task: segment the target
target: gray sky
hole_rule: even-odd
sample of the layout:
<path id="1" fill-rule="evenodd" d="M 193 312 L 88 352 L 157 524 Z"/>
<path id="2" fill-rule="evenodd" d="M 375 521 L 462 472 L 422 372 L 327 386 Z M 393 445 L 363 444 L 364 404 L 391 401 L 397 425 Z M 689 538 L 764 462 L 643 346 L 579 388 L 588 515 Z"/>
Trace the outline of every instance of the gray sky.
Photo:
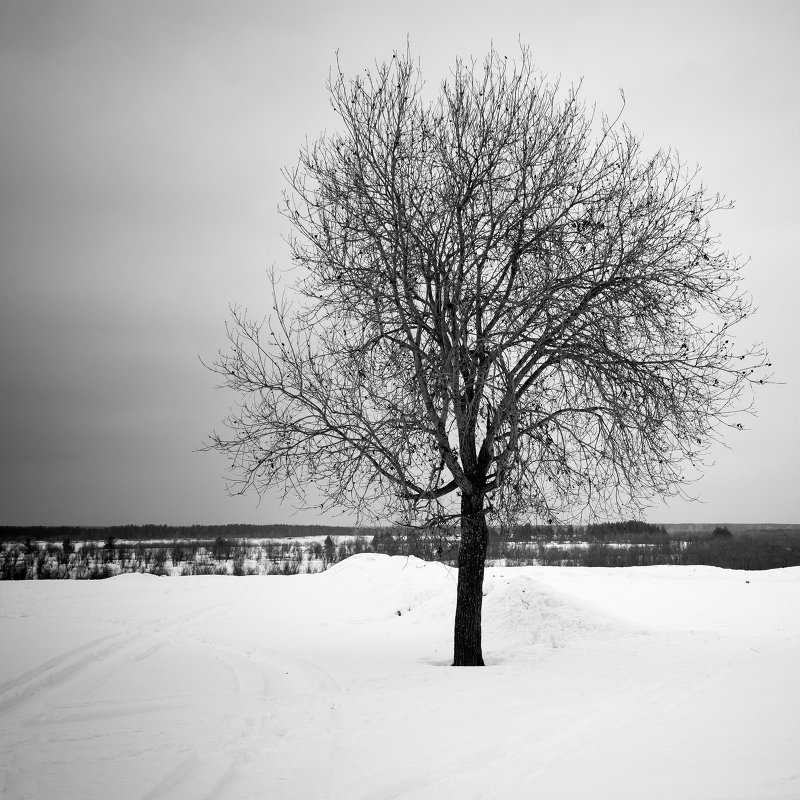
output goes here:
<path id="1" fill-rule="evenodd" d="M 491 44 L 514 55 L 518 39 L 529 45 L 539 69 L 568 83 L 584 78 L 583 98 L 609 112 L 618 110 L 620 86 L 628 99 L 624 118 L 649 150 L 671 145 L 691 164 L 700 163 L 705 184 L 737 201 L 737 209 L 717 218 L 716 228 L 729 250 L 752 257 L 744 277 L 760 313 L 740 328 L 740 340 L 766 342 L 781 384 L 757 393 L 758 417 L 714 452 L 716 464 L 693 489 L 704 503 L 655 505 L 647 517 L 652 521 L 800 521 L 798 482 L 800 346 L 795 313 L 800 282 L 794 233 L 799 217 L 800 5 L 793 2 L 473 2 L 168 2 L 55 2 L 0 0 L 0 524 L 204 523 L 318 521 L 315 512 L 293 513 L 293 504 L 226 496 L 221 456 L 195 452 L 231 403 L 198 361 L 222 347 L 229 302 L 260 312 L 268 308 L 265 269 L 286 259 L 285 224 L 276 211 L 283 184 L 278 170 L 294 161 L 301 142 L 335 125 L 323 87 L 338 48 L 345 71 L 353 73 L 404 48 L 407 35 L 429 85 L 436 86 L 458 56 L 483 56 Z"/>

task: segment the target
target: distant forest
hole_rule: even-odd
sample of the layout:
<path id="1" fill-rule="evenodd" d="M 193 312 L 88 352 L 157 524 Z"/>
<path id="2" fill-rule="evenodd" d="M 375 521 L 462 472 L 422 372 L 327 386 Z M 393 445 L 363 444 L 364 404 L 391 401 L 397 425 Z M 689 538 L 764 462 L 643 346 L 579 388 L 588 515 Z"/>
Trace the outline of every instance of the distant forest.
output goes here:
<path id="1" fill-rule="evenodd" d="M 0 542 L 23 542 L 27 540 L 61 542 L 65 540 L 102 542 L 109 539 L 142 541 L 167 540 L 211 541 L 221 538 L 228 540 L 249 539 L 276 539 L 306 537 L 370 536 L 401 533 L 400 529 L 383 526 L 367 526 L 363 527 L 301 524 L 270 524 L 180 525 L 149 524 L 113 526 L 0 526 Z M 594 541 L 638 534 L 648 536 L 668 534 L 672 538 L 706 538 L 718 525 L 702 523 L 687 523 L 655 525 L 639 521 L 624 521 L 571 526 L 521 524 L 512 530 L 492 531 L 493 536 L 518 541 L 528 541 L 545 537 L 566 540 L 583 535 Z M 800 524 L 759 524 L 723 523 L 735 535 L 781 534 L 786 535 L 800 533 Z"/>
<path id="2" fill-rule="evenodd" d="M 147 572 L 154 575 L 289 575 L 321 571 L 359 552 L 412 557 L 458 565 L 458 527 L 428 529 L 307 525 L 240 525 L 202 526 L 132 525 L 109 527 L 0 527 L 0 580 L 105 578 L 126 572 Z M 489 530 L 488 561 L 504 566 L 623 567 L 666 565 L 704 565 L 732 569 L 755 570 L 800 566 L 800 526 L 718 526 L 710 530 L 696 526 L 678 533 L 639 520 L 578 526 L 526 524 Z"/>
<path id="3" fill-rule="evenodd" d="M 152 524 L 138 525 L 106 526 L 0 526 L 0 541 L 20 541 L 31 540 L 59 542 L 68 539 L 74 541 L 103 541 L 109 538 L 140 541 L 189 539 L 195 541 L 215 540 L 220 537 L 227 539 L 265 539 L 319 536 L 341 536 L 354 534 L 371 535 L 374 529 L 356 529 L 352 526 L 307 525 L 295 524 L 266 524 L 262 525 L 240 524 L 212 525 L 185 525 L 179 526 Z"/>

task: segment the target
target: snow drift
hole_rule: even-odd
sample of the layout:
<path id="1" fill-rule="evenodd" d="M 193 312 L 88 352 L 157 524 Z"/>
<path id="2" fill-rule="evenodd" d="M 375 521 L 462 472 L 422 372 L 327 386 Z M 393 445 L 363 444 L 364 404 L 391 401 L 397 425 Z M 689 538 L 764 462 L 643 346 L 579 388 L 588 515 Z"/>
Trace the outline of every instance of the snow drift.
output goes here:
<path id="1" fill-rule="evenodd" d="M 748 573 L 705 568 L 661 567 L 627 569 L 487 568 L 484 590 L 484 669 L 449 669 L 456 574 L 448 567 L 411 558 L 360 554 L 319 575 L 161 578 L 130 574 L 99 582 L 25 582 L 0 584 L 0 790 L 3 800 L 33 798 L 141 800 L 235 798 L 576 798 L 800 798 L 800 568 Z"/>

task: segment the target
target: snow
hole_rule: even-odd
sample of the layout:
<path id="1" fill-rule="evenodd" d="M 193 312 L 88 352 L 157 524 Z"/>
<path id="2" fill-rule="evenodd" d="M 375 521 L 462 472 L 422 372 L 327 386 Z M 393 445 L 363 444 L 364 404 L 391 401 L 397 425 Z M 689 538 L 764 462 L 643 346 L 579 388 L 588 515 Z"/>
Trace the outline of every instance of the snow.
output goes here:
<path id="1" fill-rule="evenodd" d="M 243 577 L 205 576 L 174 578 L 129 574 L 102 581 L 0 582 L 0 796 L 5 800 L 28 798 L 141 800 L 235 798 L 601 798 L 800 798 L 800 568 L 762 572 L 727 571 L 706 567 L 603 568 L 487 567 L 483 622 L 486 669 L 449 668 L 456 573 L 442 564 L 362 553 L 316 575 Z"/>

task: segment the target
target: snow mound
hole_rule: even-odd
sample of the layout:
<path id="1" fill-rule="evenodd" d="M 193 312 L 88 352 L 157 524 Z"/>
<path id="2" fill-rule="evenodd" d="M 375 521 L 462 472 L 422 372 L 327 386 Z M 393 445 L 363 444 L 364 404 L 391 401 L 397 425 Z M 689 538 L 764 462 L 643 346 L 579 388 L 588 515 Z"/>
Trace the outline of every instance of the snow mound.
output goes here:
<path id="1" fill-rule="evenodd" d="M 357 554 L 337 564 L 315 577 L 322 579 L 327 586 L 335 585 L 337 596 L 349 599 L 355 615 L 360 619 L 383 619 L 395 616 L 413 615 L 415 619 L 437 617 L 454 614 L 457 570 L 438 562 L 427 562 L 412 556 L 390 556 L 382 554 Z"/>
<path id="2" fill-rule="evenodd" d="M 538 580 L 525 568 L 486 568 L 484 580 L 483 629 L 486 642 L 485 655 L 506 660 L 527 649 L 556 649 L 577 644 L 583 639 L 617 634 L 622 630 L 630 630 L 630 626 L 612 614 L 595 606 L 591 601 L 569 595 Z M 445 627 L 451 627 L 455 610 L 458 570 L 437 562 L 426 562 L 414 557 L 359 554 L 335 565 L 319 576 L 342 604 L 339 617 L 342 621 L 365 622 L 401 617 L 406 624 L 438 621 Z"/>
<path id="3" fill-rule="evenodd" d="M 560 648 L 579 643 L 584 639 L 618 635 L 631 627 L 626 623 L 585 600 L 580 600 L 547 586 L 520 569 L 508 568 L 504 569 L 487 569 L 484 580 L 483 631 L 490 649 L 494 640 L 501 642 L 504 653 L 532 648 Z"/>
<path id="4" fill-rule="evenodd" d="M 371 553 L 361 553 L 350 556 L 346 559 L 335 564 L 323 573 L 319 573 L 321 577 L 338 579 L 344 576 L 351 578 L 355 576 L 373 576 L 384 577 L 389 574 L 399 573 L 409 569 L 419 569 L 436 568 L 444 565 L 424 561 L 414 556 L 390 556 L 385 554 Z"/>
<path id="5" fill-rule="evenodd" d="M 125 582 L 132 583 L 152 581 L 156 581 L 163 577 L 146 572 L 126 572 L 110 577 L 106 580 L 117 582 Z"/>

